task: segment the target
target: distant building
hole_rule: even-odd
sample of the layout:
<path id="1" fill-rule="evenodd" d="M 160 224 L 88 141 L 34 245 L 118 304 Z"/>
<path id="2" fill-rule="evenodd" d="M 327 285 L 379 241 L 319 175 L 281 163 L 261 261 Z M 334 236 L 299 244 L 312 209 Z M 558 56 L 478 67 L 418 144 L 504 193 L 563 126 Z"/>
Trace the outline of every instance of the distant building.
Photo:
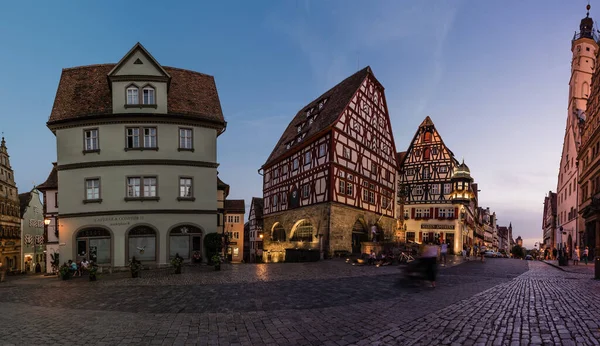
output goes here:
<path id="1" fill-rule="evenodd" d="M 253 197 L 251 203 L 248 220 L 249 248 L 249 263 L 261 262 L 263 254 L 263 203 L 263 198 Z M 272 235 L 275 241 L 283 234 Z"/>
<path id="2" fill-rule="evenodd" d="M 397 167 L 395 146 L 383 87 L 375 77 L 370 67 L 366 67 L 341 82 L 300 109 L 291 121 L 263 166 L 264 228 L 264 250 L 270 254 L 262 259 L 285 257 L 287 249 L 300 249 L 294 253 L 302 253 L 313 258 L 315 251 L 318 258 L 332 257 L 338 251 L 361 253 L 363 244 L 371 240 L 373 230 L 377 241 L 393 241 L 397 225 L 395 217 L 396 201 L 396 177 Z"/>
<path id="3" fill-rule="evenodd" d="M 56 168 L 57 164 L 54 161 L 52 169 L 45 182 L 37 186 L 37 189 L 43 193 L 43 206 L 44 220 L 49 220 L 47 225 L 45 225 L 44 232 L 46 256 L 45 260 L 46 264 L 46 268 L 45 269 L 47 273 L 53 273 L 61 263 L 60 260 L 59 246 L 58 211 L 58 173 Z M 54 261 L 55 267 L 51 266 Z"/>
<path id="4" fill-rule="evenodd" d="M 224 212 L 225 220 L 225 230 L 228 236 L 227 240 L 228 244 L 228 247 L 226 252 L 232 263 L 242 263 L 244 256 L 244 226 L 245 202 L 242 198 L 241 200 L 225 200 Z"/>
<path id="5" fill-rule="evenodd" d="M 519 235 L 516 240 L 516 245 L 523 247 L 521 246 L 523 246 L 523 242 L 521 237 Z"/>
<path id="6" fill-rule="evenodd" d="M 21 226 L 20 203 L 18 195 L 18 190 L 14 178 L 14 172 L 11 166 L 6 142 L 3 136 L 0 143 L 0 263 L 2 263 L 4 269 L 17 271 L 21 270 Z"/>
<path id="7" fill-rule="evenodd" d="M 39 263 L 39 271 L 43 274 L 46 270 L 45 250 L 44 223 L 44 217 L 43 206 L 40 197 L 40 192 L 35 188 L 26 193 L 19 194 L 20 206 L 20 213 L 22 221 L 21 237 L 22 259 L 21 268 L 27 272 L 36 272 L 36 268 Z"/>

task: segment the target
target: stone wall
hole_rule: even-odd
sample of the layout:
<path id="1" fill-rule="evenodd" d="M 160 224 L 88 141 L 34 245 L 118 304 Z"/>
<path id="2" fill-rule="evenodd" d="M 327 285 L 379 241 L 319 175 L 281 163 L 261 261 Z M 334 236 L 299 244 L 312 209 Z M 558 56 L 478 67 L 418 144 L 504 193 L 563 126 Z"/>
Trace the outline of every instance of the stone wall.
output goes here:
<path id="1" fill-rule="evenodd" d="M 263 247 L 265 252 L 263 259 L 267 262 L 276 262 L 285 260 L 285 248 L 302 248 L 323 249 L 324 257 L 332 257 L 334 251 L 341 250 L 352 251 L 352 230 L 357 219 L 363 224 L 370 240 L 370 226 L 377 222 L 381 216 L 375 213 L 335 203 L 323 203 L 264 216 L 264 230 Z M 316 235 L 311 242 L 289 242 L 295 224 L 304 219 L 309 220 L 315 229 L 314 234 Z M 379 224 L 383 230 L 385 239 L 393 241 L 396 224 L 396 220 L 390 217 L 382 217 Z M 286 241 L 272 241 L 272 230 L 276 223 L 281 223 L 286 233 Z"/>

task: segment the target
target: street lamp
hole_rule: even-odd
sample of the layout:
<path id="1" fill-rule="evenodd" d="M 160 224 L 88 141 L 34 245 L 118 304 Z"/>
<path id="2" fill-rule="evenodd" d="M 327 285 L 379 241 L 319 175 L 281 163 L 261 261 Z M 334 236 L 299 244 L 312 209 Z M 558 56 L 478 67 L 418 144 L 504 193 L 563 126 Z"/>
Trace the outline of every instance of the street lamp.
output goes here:
<path id="1" fill-rule="evenodd" d="M 49 226 L 51 222 L 51 220 L 47 218 L 45 219 L 44 220 L 44 224 L 47 226 Z"/>

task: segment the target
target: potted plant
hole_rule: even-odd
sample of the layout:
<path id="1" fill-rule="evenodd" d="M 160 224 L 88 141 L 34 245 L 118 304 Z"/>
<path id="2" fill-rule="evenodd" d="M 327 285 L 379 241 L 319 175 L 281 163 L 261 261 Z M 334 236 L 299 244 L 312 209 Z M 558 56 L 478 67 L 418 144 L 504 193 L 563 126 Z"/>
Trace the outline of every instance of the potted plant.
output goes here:
<path id="1" fill-rule="evenodd" d="M 65 263 L 59 268 L 59 275 L 62 280 L 66 280 L 70 278 L 72 274 L 71 275 L 71 270 L 69 266 Z"/>
<path id="2" fill-rule="evenodd" d="M 90 264 L 88 271 L 89 271 L 89 281 L 96 281 L 97 279 L 97 275 L 98 267 L 96 263 L 92 261 Z"/>
<path id="3" fill-rule="evenodd" d="M 220 270 L 221 262 L 221 257 L 218 255 L 216 254 L 211 257 L 211 260 L 214 265 L 216 271 Z"/>
<path id="4" fill-rule="evenodd" d="M 135 256 L 133 256 L 132 259 L 129 264 L 131 275 L 132 278 L 136 278 L 141 276 L 141 274 L 142 266 L 141 261 L 137 260 Z"/>
<path id="5" fill-rule="evenodd" d="M 180 254 L 176 253 L 176 256 L 172 259 L 171 260 L 171 264 L 175 269 L 175 274 L 181 274 L 181 269 L 183 261 L 183 258 L 178 255 Z"/>

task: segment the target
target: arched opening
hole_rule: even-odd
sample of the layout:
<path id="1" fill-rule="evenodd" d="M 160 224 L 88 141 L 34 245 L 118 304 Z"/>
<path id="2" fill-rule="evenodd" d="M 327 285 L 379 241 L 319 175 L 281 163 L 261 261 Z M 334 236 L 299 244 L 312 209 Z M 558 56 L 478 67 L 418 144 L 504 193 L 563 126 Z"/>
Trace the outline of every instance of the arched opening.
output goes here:
<path id="1" fill-rule="evenodd" d="M 272 231 L 272 235 L 271 237 L 272 241 L 277 241 L 282 242 L 286 241 L 286 234 L 284 229 L 282 225 L 278 222 L 273 226 Z"/>
<path id="2" fill-rule="evenodd" d="M 291 236 L 290 241 L 305 242 L 312 242 L 313 240 L 314 228 L 310 221 L 306 220 L 300 220 L 296 225 Z"/>
<path id="3" fill-rule="evenodd" d="M 425 160 L 429 160 L 431 157 L 431 151 L 429 147 L 426 147 L 423 152 L 423 159 Z"/>
<path id="4" fill-rule="evenodd" d="M 127 257 L 130 261 L 134 255 L 137 259 L 135 260 L 152 262 L 156 261 L 158 257 L 157 234 L 156 230 L 148 226 L 138 225 L 129 230 L 127 234 L 127 251 L 128 249 Z"/>
<path id="5" fill-rule="evenodd" d="M 572 254 L 573 252 L 573 243 L 572 236 L 573 235 L 569 234 L 567 243 L 569 254 Z"/>
<path id="6" fill-rule="evenodd" d="M 364 223 L 361 219 L 357 219 L 354 224 L 352 230 L 352 254 L 361 254 L 361 242 L 368 242 L 368 233 Z"/>
<path id="7" fill-rule="evenodd" d="M 169 234 L 169 259 L 175 258 L 176 254 L 185 259 L 193 259 L 194 262 L 202 262 L 203 231 L 199 227 L 187 224 L 178 226 L 172 229 Z"/>
<path id="8" fill-rule="evenodd" d="M 431 132 L 427 131 L 425 133 L 424 131 L 423 137 L 423 141 L 426 142 L 431 142 L 432 136 Z"/>
<path id="9" fill-rule="evenodd" d="M 84 228 L 76 233 L 76 261 L 79 262 L 85 259 L 92 261 L 98 264 L 112 264 L 112 251 L 111 242 L 112 236 L 109 230 L 99 227 L 91 227 L 89 228 Z M 69 260 L 66 257 L 62 262 Z"/>

